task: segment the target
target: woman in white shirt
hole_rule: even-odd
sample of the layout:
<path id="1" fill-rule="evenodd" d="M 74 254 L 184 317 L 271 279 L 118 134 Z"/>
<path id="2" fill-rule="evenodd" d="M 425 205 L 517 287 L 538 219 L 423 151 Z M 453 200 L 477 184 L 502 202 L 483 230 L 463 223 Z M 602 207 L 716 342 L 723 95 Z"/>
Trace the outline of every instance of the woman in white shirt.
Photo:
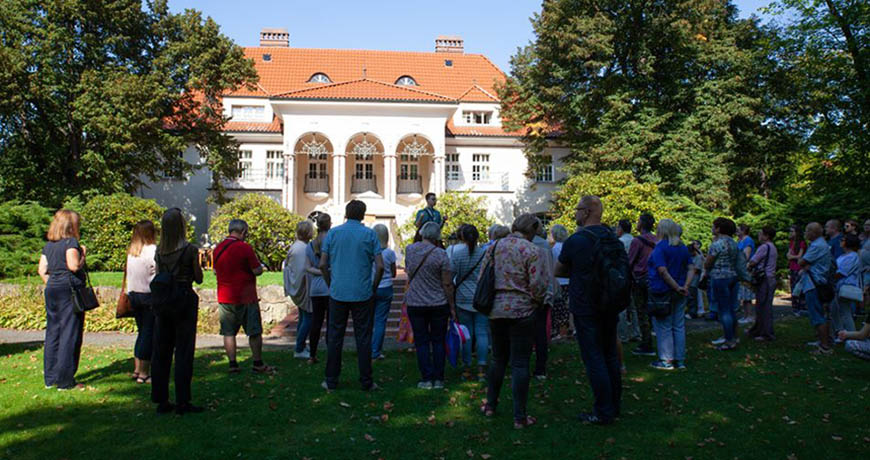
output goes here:
<path id="1" fill-rule="evenodd" d="M 150 368 L 152 358 L 155 318 L 152 311 L 150 283 L 156 273 L 155 255 L 156 251 L 156 230 L 154 224 L 149 220 L 142 220 L 134 226 L 131 242 L 128 248 L 125 276 L 126 285 L 125 289 L 134 312 L 138 333 L 134 349 L 135 370 L 131 377 L 139 383 L 151 383 Z"/>

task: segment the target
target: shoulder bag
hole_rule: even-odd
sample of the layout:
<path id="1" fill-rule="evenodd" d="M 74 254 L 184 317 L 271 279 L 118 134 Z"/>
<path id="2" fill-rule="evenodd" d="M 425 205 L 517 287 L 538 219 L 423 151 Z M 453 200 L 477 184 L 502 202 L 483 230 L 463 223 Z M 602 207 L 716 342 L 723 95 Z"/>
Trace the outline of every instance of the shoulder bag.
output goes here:
<path id="1" fill-rule="evenodd" d="M 91 283 L 88 272 L 86 262 L 82 269 L 85 275 L 85 285 L 77 286 L 72 282 L 72 274 L 70 278 L 70 286 L 73 308 L 76 313 L 82 313 L 99 307 L 99 302 Z"/>
<path id="2" fill-rule="evenodd" d="M 837 293 L 839 298 L 860 303 L 864 301 L 863 294 L 863 277 L 858 275 L 858 285 L 848 285 L 844 284 L 840 286 Z M 857 269 L 860 264 L 860 260 L 855 263 L 852 269 L 844 278 L 844 279 L 849 277 L 856 273 Z"/>
<path id="3" fill-rule="evenodd" d="M 493 245 L 489 263 L 480 274 L 473 299 L 473 308 L 480 313 L 487 316 L 492 312 L 496 290 L 495 285 L 495 254 L 500 240 Z"/>
<path id="4" fill-rule="evenodd" d="M 120 295 L 116 307 L 116 319 L 131 317 L 134 317 L 134 310 L 131 304 L 129 297 L 126 292 L 127 267 L 125 263 L 124 272 Z"/>
<path id="5" fill-rule="evenodd" d="M 755 265 L 751 273 L 752 279 L 751 283 L 753 287 L 759 287 L 765 280 L 767 276 L 766 273 L 766 266 L 769 260 L 770 252 L 771 250 L 769 244 L 772 245 L 772 243 L 765 243 L 765 246 L 767 246 L 767 251 L 763 262 Z"/>

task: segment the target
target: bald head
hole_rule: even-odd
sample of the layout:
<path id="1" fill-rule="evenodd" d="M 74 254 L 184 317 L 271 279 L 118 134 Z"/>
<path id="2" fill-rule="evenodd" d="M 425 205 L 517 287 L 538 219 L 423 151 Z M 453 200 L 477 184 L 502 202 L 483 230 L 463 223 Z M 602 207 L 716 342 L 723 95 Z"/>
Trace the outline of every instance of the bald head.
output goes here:
<path id="1" fill-rule="evenodd" d="M 575 216 L 576 222 L 579 226 L 600 225 L 603 212 L 603 206 L 600 199 L 596 196 L 588 195 L 582 197 L 575 210 L 576 211 Z"/>
<path id="2" fill-rule="evenodd" d="M 817 222 L 812 222 L 806 225 L 805 232 L 805 237 L 809 242 L 813 241 L 822 236 L 823 230 L 821 225 Z"/>

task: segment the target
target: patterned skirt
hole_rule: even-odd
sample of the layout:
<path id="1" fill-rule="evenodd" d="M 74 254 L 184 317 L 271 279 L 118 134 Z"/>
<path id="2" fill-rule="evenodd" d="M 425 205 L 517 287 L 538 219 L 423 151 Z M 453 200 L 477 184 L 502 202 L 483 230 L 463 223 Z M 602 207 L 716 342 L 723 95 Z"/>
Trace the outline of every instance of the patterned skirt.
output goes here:
<path id="1" fill-rule="evenodd" d="M 564 327 L 568 327 L 570 322 L 569 298 L 568 293 L 568 285 L 560 285 L 560 288 L 554 300 L 554 305 L 552 309 L 552 328 L 557 331 Z"/>
<path id="2" fill-rule="evenodd" d="M 753 301 L 755 298 L 755 293 L 752 287 L 748 287 L 743 283 L 739 283 L 738 294 L 738 300 L 742 302 L 743 301 Z"/>

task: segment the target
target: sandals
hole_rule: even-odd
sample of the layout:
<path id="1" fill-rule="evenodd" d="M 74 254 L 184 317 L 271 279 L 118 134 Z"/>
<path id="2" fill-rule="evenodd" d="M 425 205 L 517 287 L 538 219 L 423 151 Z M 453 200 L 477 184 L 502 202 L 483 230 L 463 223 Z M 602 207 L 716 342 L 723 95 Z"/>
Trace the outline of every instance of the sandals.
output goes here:
<path id="1" fill-rule="evenodd" d="M 150 384 L 151 382 L 151 375 L 143 377 L 140 375 L 136 380 L 137 383 L 140 384 Z"/>
<path id="2" fill-rule="evenodd" d="M 139 374 L 138 372 L 134 372 L 129 375 L 130 379 L 136 381 L 139 379 Z"/>
<path id="3" fill-rule="evenodd" d="M 487 403 L 484 403 L 480 408 L 481 413 L 486 417 L 489 418 L 493 417 L 495 414 L 495 408 Z"/>
<path id="4" fill-rule="evenodd" d="M 532 425 L 536 424 L 537 420 L 535 417 L 527 415 L 524 419 L 514 420 L 514 429 L 523 429 Z"/>
<path id="5" fill-rule="evenodd" d="M 275 372 L 276 370 L 274 367 L 264 364 L 261 366 L 253 366 L 251 371 L 257 374 L 271 374 Z"/>

